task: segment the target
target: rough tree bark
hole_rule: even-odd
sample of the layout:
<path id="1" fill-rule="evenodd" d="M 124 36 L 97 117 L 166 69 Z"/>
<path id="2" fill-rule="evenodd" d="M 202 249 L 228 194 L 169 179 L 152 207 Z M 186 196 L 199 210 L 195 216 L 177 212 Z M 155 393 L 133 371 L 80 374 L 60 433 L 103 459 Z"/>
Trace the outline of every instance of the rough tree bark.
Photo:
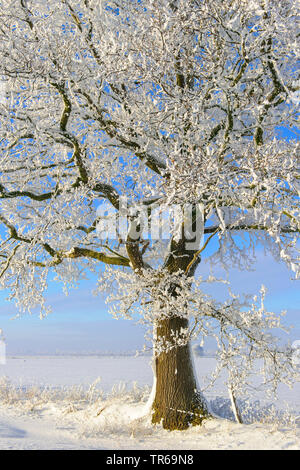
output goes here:
<path id="1" fill-rule="evenodd" d="M 182 338 L 182 330 L 188 329 L 188 319 L 174 315 L 174 317 L 166 317 L 157 322 L 154 341 L 163 345 L 162 351 L 155 351 L 154 343 L 155 360 L 156 386 L 155 395 L 152 407 L 153 411 L 152 418 L 152 423 L 161 423 L 165 429 L 174 430 L 186 429 L 191 425 L 200 425 L 204 419 L 210 417 L 205 400 L 197 388 L 197 381 L 195 375 L 189 342 L 181 346 L 176 345 L 174 340 L 177 336 Z M 169 254 L 164 265 L 171 273 L 182 272 L 189 277 L 193 276 L 201 260 L 198 250 L 186 250 L 186 240 L 184 236 L 182 226 L 182 236 L 180 240 L 172 239 Z M 170 287 L 170 296 L 176 296 L 176 285 Z"/>
<path id="2" fill-rule="evenodd" d="M 200 425 L 204 419 L 210 416 L 204 399 L 197 388 L 197 382 L 195 376 L 189 343 L 182 345 L 175 344 L 174 338 L 183 337 L 182 330 L 188 329 L 188 319 L 175 315 L 162 317 L 157 323 L 154 338 L 155 369 L 156 379 L 155 397 L 152 406 L 152 423 L 161 423 L 165 429 L 174 430 L 186 429 L 191 425 Z M 171 273 L 182 273 L 188 277 L 193 276 L 200 261 L 199 250 L 186 250 L 186 239 L 184 235 L 184 227 L 182 224 L 182 237 L 178 240 L 172 239 L 169 254 L 165 262 L 165 268 Z M 144 267 L 143 258 L 138 245 L 140 238 L 132 238 L 130 232 L 139 234 L 140 230 L 139 222 L 133 218 L 131 222 L 131 229 L 126 242 L 127 252 L 134 270 L 142 276 Z M 180 287 L 174 284 L 169 286 L 169 297 L 174 297 L 178 296 L 177 288 Z M 194 217 L 198 214 L 194 211 Z"/>
<path id="3" fill-rule="evenodd" d="M 156 329 L 156 335 L 157 341 L 170 342 L 172 347 L 162 352 L 155 358 L 156 377 L 156 388 L 153 406 L 152 423 L 161 423 L 165 429 L 172 430 L 180 430 L 188 428 L 191 425 L 200 425 L 204 419 L 209 416 L 208 410 L 204 399 L 197 388 L 197 382 L 195 376 L 189 343 L 182 346 L 175 346 L 172 334 L 176 333 L 180 334 L 182 328 L 187 328 L 188 324 L 188 320 L 184 318 L 175 317 L 160 320 Z"/>

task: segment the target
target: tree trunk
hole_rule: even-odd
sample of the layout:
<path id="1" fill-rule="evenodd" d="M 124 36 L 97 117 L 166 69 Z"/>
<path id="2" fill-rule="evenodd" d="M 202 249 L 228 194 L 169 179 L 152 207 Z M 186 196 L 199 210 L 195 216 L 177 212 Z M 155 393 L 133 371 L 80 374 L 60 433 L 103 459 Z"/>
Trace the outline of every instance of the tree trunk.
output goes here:
<path id="1" fill-rule="evenodd" d="M 157 325 L 156 334 L 157 341 L 160 341 L 173 343 L 172 347 L 162 352 L 156 350 L 155 364 L 156 372 L 156 388 L 153 406 L 152 423 L 161 423 L 165 429 L 172 430 L 182 430 L 187 428 L 191 425 L 200 425 L 209 415 L 205 401 L 197 389 L 197 384 L 194 372 L 189 343 L 178 347 L 175 344 L 171 333 L 180 335 L 182 328 L 187 328 L 188 324 L 188 320 L 180 317 L 161 319 Z"/>

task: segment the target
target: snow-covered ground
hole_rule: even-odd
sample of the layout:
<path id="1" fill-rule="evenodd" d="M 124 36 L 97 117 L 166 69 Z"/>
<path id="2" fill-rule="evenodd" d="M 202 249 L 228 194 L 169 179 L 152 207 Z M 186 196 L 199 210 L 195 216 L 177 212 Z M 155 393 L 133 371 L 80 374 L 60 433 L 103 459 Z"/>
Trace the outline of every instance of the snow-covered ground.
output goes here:
<path id="1" fill-rule="evenodd" d="M 279 397 L 275 411 L 267 407 L 263 396 L 256 395 L 251 398 L 251 408 L 247 411 L 244 403 L 239 403 L 249 424 L 238 424 L 232 421 L 229 398 L 222 378 L 205 394 L 214 412 L 223 417 L 206 421 L 202 427 L 192 428 L 183 432 L 167 432 L 159 426 L 153 427 L 150 422 L 147 404 L 152 382 L 151 358 L 144 356 L 135 357 L 125 356 L 51 356 L 8 357 L 6 365 L 0 365 L 0 449 L 267 449 L 300 449 L 299 413 L 300 409 L 300 383 L 291 390 L 283 386 L 279 390 Z M 214 358 L 196 357 L 195 366 L 201 384 L 205 375 L 209 376 L 214 368 L 215 362 Z M 288 405 L 290 413 L 285 410 Z M 253 403 L 259 399 L 260 403 Z"/>

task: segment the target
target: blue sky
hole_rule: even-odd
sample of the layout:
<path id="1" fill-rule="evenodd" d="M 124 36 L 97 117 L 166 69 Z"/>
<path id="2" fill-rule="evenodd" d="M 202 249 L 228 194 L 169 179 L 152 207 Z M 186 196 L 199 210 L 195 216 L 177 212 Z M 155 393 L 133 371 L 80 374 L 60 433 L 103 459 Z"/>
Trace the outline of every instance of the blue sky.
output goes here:
<path id="1" fill-rule="evenodd" d="M 61 291 L 61 286 L 51 282 L 47 298 L 53 309 L 53 313 L 41 321 L 37 313 L 31 316 L 25 315 L 20 318 L 12 319 L 18 313 L 13 304 L 5 301 L 6 292 L 0 291 L 0 327 L 4 330 L 8 355 L 30 353 L 73 353 L 106 352 L 121 353 L 141 350 L 145 342 L 144 337 L 145 328 L 127 320 L 115 320 L 108 313 L 108 308 L 102 297 L 96 297 L 91 294 L 96 285 L 96 279 L 91 277 L 90 280 L 82 282 L 79 288 L 71 291 L 67 298 Z M 291 334 L 284 337 L 291 340 L 300 339 L 300 298 L 299 281 L 291 280 L 292 274 L 283 263 L 278 263 L 270 257 L 266 257 L 259 251 L 256 264 L 253 272 L 234 270 L 230 270 L 229 276 L 234 292 L 243 292 L 256 293 L 263 283 L 267 288 L 266 307 L 276 312 L 287 309 L 286 324 L 293 324 L 295 327 Z M 204 276 L 209 273 L 209 265 L 203 261 L 198 270 L 199 274 Z M 220 299 L 223 295 L 223 287 L 219 285 L 211 288 L 212 293 Z M 213 345 L 212 341 L 208 340 L 206 346 L 209 350 Z M 221 275 L 221 271 L 215 270 L 216 275 Z"/>

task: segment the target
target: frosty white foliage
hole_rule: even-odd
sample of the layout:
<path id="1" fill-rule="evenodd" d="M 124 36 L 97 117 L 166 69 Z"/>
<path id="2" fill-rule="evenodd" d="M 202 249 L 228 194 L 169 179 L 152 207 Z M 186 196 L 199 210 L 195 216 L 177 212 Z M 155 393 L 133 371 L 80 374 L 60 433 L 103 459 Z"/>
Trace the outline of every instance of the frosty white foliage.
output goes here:
<path id="1" fill-rule="evenodd" d="M 112 304 L 110 311 L 115 318 L 140 319 L 139 322 L 149 325 L 149 335 L 159 320 L 175 316 L 189 319 L 191 324 L 190 328 L 174 332 L 171 342 L 159 337 L 155 345 L 155 354 L 158 355 L 177 346 L 181 346 L 200 335 L 214 337 L 218 346 L 218 365 L 211 379 L 212 384 L 223 370 L 228 369 L 228 385 L 236 394 L 250 385 L 251 375 L 256 368 L 257 361 L 261 360 L 260 371 L 262 375 L 260 386 L 271 392 L 275 392 L 280 381 L 290 385 L 299 377 L 293 358 L 293 349 L 289 346 L 279 346 L 274 331 L 280 329 L 287 331 L 281 322 L 285 312 L 280 315 L 267 311 L 264 305 L 266 291 L 263 285 L 259 295 L 254 297 L 233 295 L 224 303 L 218 302 L 203 292 L 203 285 L 207 282 L 216 282 L 216 279 L 188 278 L 180 272 L 171 275 L 163 270 L 144 270 L 142 278 L 139 273 L 121 272 L 111 273 L 112 268 L 107 268 L 99 284 L 99 289 L 110 293 L 106 300 Z"/>
<path id="2" fill-rule="evenodd" d="M 291 0 L 268 1 L 204 0 L 157 1 L 55 0 L 50 1 L 8 0 L 0 3 L 0 77 L 5 95 L 0 104 L 0 284 L 9 290 L 21 311 L 29 311 L 38 306 L 44 316 L 48 311 L 44 298 L 50 269 L 66 288 L 76 286 L 89 270 L 98 271 L 103 289 L 109 279 L 120 289 L 110 299 L 119 303 L 118 313 L 130 318 L 135 310 L 150 324 L 173 315 L 196 319 L 193 333 L 212 334 L 215 330 L 220 348 L 220 364 L 230 368 L 233 386 L 256 357 L 265 359 L 265 376 L 272 375 L 275 382 L 290 372 L 289 356 L 278 350 L 267 331 L 280 325 L 277 316 L 267 313 L 254 301 L 247 306 L 238 297 L 220 306 L 202 293 L 200 279 L 194 278 L 195 270 L 211 238 L 218 238 L 219 245 L 211 260 L 226 267 L 249 268 L 258 244 L 278 259 L 284 260 L 297 278 L 300 274 L 297 242 L 299 231 L 299 154 L 295 131 L 299 89 L 297 82 L 297 3 Z M 97 237 L 97 207 L 106 201 L 119 211 L 121 196 L 126 197 L 134 209 L 142 205 L 165 205 L 194 203 L 203 209 L 205 242 L 200 251 L 186 250 L 184 237 L 180 240 L 177 233 L 172 234 L 168 247 L 156 240 L 132 239 L 130 231 L 112 243 Z M 182 344 L 192 335 L 190 330 L 175 333 L 176 344 Z M 119 271 L 108 269 L 103 279 L 100 267 L 103 263 L 125 268 Z M 131 229 L 140 224 L 133 214 Z"/>

